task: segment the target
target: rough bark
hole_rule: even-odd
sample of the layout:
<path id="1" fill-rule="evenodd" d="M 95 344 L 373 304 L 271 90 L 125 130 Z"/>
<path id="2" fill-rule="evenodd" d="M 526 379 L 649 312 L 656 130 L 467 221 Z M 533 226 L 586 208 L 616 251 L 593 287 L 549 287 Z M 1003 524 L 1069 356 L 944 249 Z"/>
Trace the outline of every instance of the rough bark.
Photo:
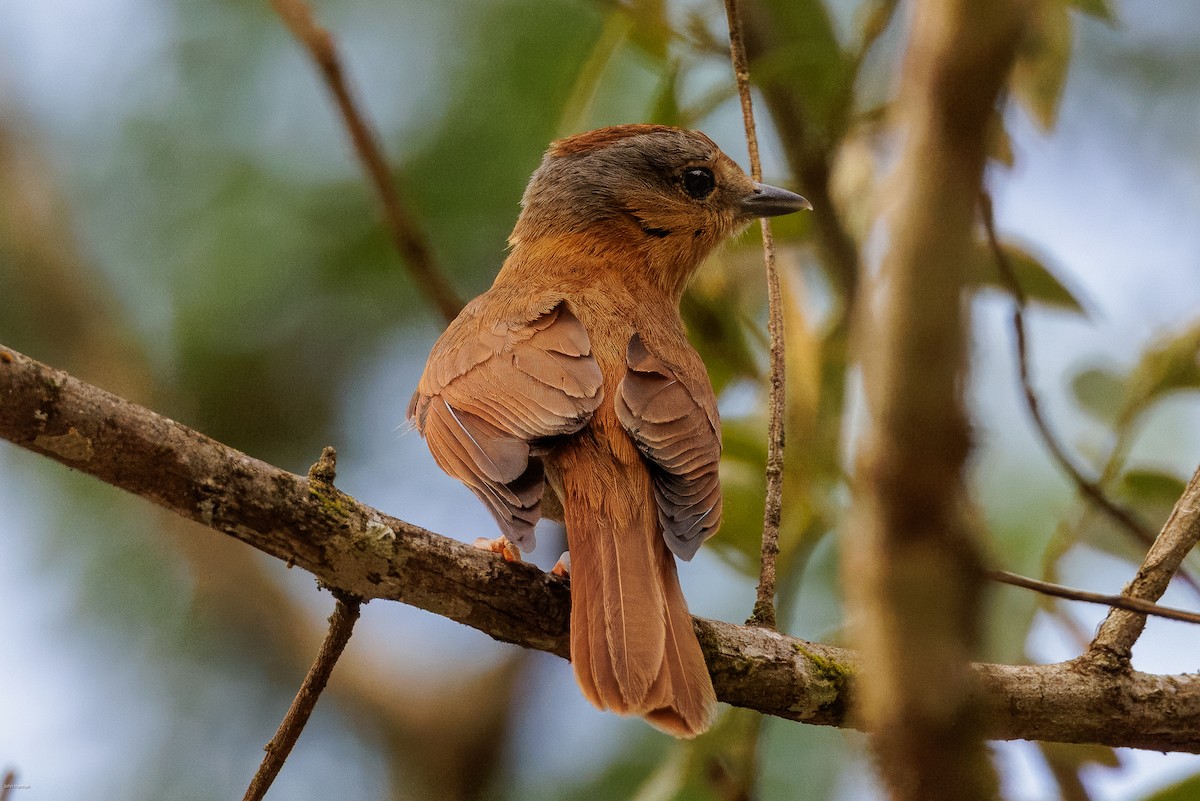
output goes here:
<path id="1" fill-rule="evenodd" d="M 568 652 L 569 584 L 528 564 L 515 564 L 379 512 L 339 492 L 265 463 L 0 345 L 0 437 L 145 498 L 312 573 L 324 585 L 361 598 L 402 601 L 468 625 L 500 640 L 565 656 Z M 1156 676 L 1079 661 L 1045 666 L 976 665 L 979 697 L 988 713 L 988 736 L 1092 743 L 1200 753 L 1200 675 Z M 859 659 L 852 651 L 754 628 L 698 618 L 694 621 L 720 700 L 766 714 L 816 724 L 849 727 Z"/>

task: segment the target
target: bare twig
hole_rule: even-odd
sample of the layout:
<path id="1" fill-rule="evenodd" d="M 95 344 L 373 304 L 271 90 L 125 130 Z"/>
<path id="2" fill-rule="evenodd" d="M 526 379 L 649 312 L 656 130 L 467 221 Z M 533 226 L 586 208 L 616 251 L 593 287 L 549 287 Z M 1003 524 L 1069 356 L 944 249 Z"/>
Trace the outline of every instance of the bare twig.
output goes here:
<path id="1" fill-rule="evenodd" d="M 303 0 L 270 0 L 272 7 L 297 40 L 308 50 L 336 103 L 361 164 L 380 201 L 385 222 L 392 241 L 419 287 L 447 322 L 454 319 L 462 307 L 462 302 L 439 268 L 427 239 L 399 194 L 392 175 L 376 137 L 350 92 L 333 39 L 328 31 L 316 23 L 312 10 Z"/>
<path id="2" fill-rule="evenodd" d="M 1150 615 L 1189 623 L 1200 624 L 1200 613 L 1166 607 L 1144 600 L 1124 595 L 1110 595 L 1083 590 L 1027 577 L 1001 570 L 989 570 L 986 574 L 988 578 L 1006 584 L 1031 590 L 1046 595 L 1071 600 L 1104 605 L 1145 615 Z"/>
<path id="3" fill-rule="evenodd" d="M 768 431 L 764 517 L 761 550 L 760 575 L 754 608 L 748 623 L 772 629 L 776 628 L 776 562 L 779 551 L 779 532 L 781 516 L 784 457 L 785 349 L 780 281 L 776 265 L 774 241 L 769 220 L 760 219 L 768 293 L 770 350 L 769 366 Z M 739 94 L 753 180 L 762 182 L 762 170 L 750 91 L 748 67 L 743 40 L 737 0 L 724 0 L 729 29 L 731 59 Z"/>
<path id="4" fill-rule="evenodd" d="M 266 755 L 262 761 L 245 794 L 243 801 L 261 801 L 278 774 L 304 728 L 336 664 L 351 636 L 360 612 L 360 599 L 335 592 L 336 608 L 329 620 L 329 631 L 311 667 L 275 735 L 265 746 Z"/>
<path id="5" fill-rule="evenodd" d="M 0 346 L 0 437 L 143 498 L 314 574 L 322 583 L 361 598 L 400 601 L 473 627 L 496 639 L 567 657 L 570 591 L 566 582 L 525 563 L 505 563 L 468 545 L 428 531 L 364 505 L 337 490 L 261 462 L 175 422 Z M 1036 666 L 974 665 L 991 738 L 1102 743 L 1163 751 L 1200 752 L 1200 676 L 1096 670 L 1078 662 Z M 766 714 L 813 724 L 848 727 L 859 725 L 847 712 L 857 691 L 858 657 L 844 648 L 800 640 L 764 629 L 693 618 L 719 700 Z"/>
<path id="6" fill-rule="evenodd" d="M 1192 477 L 1134 578 L 1122 593 L 1129 598 L 1152 602 L 1161 597 L 1186 556 L 1200 540 L 1200 467 Z M 1120 663 L 1128 662 L 1134 644 L 1143 631 L 1146 621 L 1145 610 L 1132 611 L 1113 609 L 1101 626 L 1088 654 L 1098 660 L 1110 655 Z"/>
<path id="7" fill-rule="evenodd" d="M 1039 396 L 1032 384 L 1025 313 L 1027 298 L 1007 254 L 1000 245 L 996 230 L 990 194 L 984 188 L 979 194 L 979 205 L 989 247 L 992 252 L 1001 279 L 1014 298 L 1013 312 L 1011 322 L 1016 344 L 1016 356 L 1020 383 L 1026 407 L 1041 439 L 1054 460 L 1082 494 L 1129 533 L 1148 546 L 1154 542 L 1154 534 L 1132 511 L 1109 498 L 1098 482 L 1088 479 L 1070 456 L 1042 412 Z M 1183 573 L 1182 578 L 1199 592 L 1200 586 L 1189 576 Z"/>

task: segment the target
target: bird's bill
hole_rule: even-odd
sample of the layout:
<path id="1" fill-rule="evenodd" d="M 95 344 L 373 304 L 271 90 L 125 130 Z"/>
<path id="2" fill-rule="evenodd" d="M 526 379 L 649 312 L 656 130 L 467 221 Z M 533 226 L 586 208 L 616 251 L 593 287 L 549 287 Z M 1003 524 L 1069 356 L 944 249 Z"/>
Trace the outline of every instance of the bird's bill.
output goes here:
<path id="1" fill-rule="evenodd" d="M 812 210 L 812 204 L 801 195 L 770 185 L 755 183 L 753 192 L 740 201 L 740 212 L 747 217 L 766 217 L 784 215 L 803 210 Z"/>

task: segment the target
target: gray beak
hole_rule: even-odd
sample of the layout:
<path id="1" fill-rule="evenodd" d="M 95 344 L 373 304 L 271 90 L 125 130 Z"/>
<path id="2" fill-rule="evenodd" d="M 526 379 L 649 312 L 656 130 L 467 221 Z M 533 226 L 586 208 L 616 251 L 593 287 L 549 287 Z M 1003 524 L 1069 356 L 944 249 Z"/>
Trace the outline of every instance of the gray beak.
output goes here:
<path id="1" fill-rule="evenodd" d="M 812 205 L 807 199 L 793 192 L 769 185 L 756 183 L 753 192 L 740 200 L 739 210 L 742 215 L 749 217 L 768 217 L 788 214 L 803 210 L 812 210 Z"/>

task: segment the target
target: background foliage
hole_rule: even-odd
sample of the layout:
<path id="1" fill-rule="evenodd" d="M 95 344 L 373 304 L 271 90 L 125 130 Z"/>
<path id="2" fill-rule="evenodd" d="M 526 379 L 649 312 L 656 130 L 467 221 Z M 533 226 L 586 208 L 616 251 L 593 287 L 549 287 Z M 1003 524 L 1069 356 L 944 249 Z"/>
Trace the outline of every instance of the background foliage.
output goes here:
<path id="1" fill-rule="evenodd" d="M 418 439 L 396 428 L 440 321 L 421 300 L 381 230 L 373 201 L 312 67 L 264 3 L 127 0 L 55 3 L 0 3 L 0 342 L 141 402 L 265 460 L 302 472 L 326 443 L 338 446 L 341 488 L 404 519 L 465 539 L 492 532 L 491 522 L 465 491 L 438 473 Z M 1200 153 L 1195 149 L 1200 13 L 1189 3 L 1039 0 L 1037 21 L 996 122 L 991 184 L 1000 225 L 1032 307 L 1033 374 L 1055 427 L 1103 486 L 1157 528 L 1200 455 L 1200 270 Z M 0 749 L 35 798 L 216 799 L 239 795 L 313 652 L 331 601 L 308 581 L 236 544 L 6 446 L 0 449 L 0 584 L 6 645 L 0 652 Z M 319 5 L 440 262 L 465 297 L 485 289 L 501 259 L 523 185 L 551 138 L 617 121 L 655 121 L 703 128 L 740 161 L 744 150 L 718 4 L 581 0 L 370 3 L 332 0 Z M 692 747 L 586 707 L 561 660 L 511 649 L 413 610 L 371 604 L 326 697 L 274 791 L 280 798 L 743 798 L 757 780 L 761 798 L 871 798 L 859 736 L 732 713 Z M 856 380 L 846 312 L 855 263 L 871 265 L 881 243 L 871 238 L 895 138 L 885 116 L 904 39 L 906 8 L 893 2 L 767 1 L 747 5 L 768 179 L 803 191 L 818 211 L 778 221 L 789 337 L 788 453 L 782 559 L 784 628 L 800 636 L 839 642 L 842 625 L 835 536 L 846 509 L 844 465 L 856 427 Z M 1143 547 L 1079 500 L 1028 428 L 1012 368 L 1006 298 L 980 236 L 972 396 L 979 445 L 972 477 L 990 551 L 999 567 L 1111 592 L 1130 576 Z M 739 621 L 752 604 L 762 506 L 764 295 L 754 234 L 720 252 L 695 281 L 684 311 L 720 393 L 725 421 L 727 520 L 721 535 L 683 576 L 695 613 Z M 1193 759 L 1021 744 L 998 747 L 1008 798 L 1192 798 Z M 987 658 L 1010 661 L 1073 657 L 1100 615 L 1006 589 L 994 592 Z M 1134 654 L 1136 667 L 1164 672 L 1196 669 L 1195 632 L 1156 620 Z M 547 531 L 536 559 L 545 567 L 562 550 Z M 1164 602 L 1195 607 L 1198 596 L 1184 587 Z"/>

